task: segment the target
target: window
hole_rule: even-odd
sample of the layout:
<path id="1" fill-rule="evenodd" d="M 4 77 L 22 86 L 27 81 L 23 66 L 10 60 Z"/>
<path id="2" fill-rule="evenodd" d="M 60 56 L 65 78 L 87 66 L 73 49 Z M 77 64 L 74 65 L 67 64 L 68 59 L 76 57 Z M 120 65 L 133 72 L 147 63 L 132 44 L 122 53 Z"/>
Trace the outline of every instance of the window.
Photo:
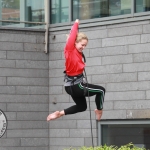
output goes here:
<path id="1" fill-rule="evenodd" d="M 10 1 L 6 0 L 1 0 L 1 10 L 0 8 L 1 12 L 1 16 L 0 18 L 3 20 L 9 20 L 20 21 L 20 0 L 8 0 Z M 8 22 L 3 22 L 2 25 L 5 25 L 14 24 L 16 23 Z"/>
<path id="2" fill-rule="evenodd" d="M 51 10 L 51 15 L 50 19 L 51 17 L 51 22 L 52 24 L 57 23 L 69 22 L 69 0 L 53 0 L 51 1 L 51 5 L 50 12 Z"/>
<path id="3" fill-rule="evenodd" d="M 44 1 L 42 0 L 27 0 L 26 3 L 26 19 L 25 19 L 26 21 L 35 22 L 45 22 L 45 14 L 44 5 Z M 36 24 L 27 24 L 27 26 L 33 26 Z"/>
<path id="4" fill-rule="evenodd" d="M 21 27 L 37 26 L 37 24 L 21 23 L 20 22 L 20 21 L 25 22 L 45 22 L 45 13 L 44 4 L 44 0 L 0 0 L 0 20 L 3 20 L 0 25 L 5 26 L 16 26 Z"/>
<path id="5" fill-rule="evenodd" d="M 99 132 L 98 136 L 99 140 L 99 145 L 103 145 L 105 144 L 110 145 L 114 145 L 119 147 L 121 146 L 132 142 L 135 145 L 140 147 L 144 146 L 146 148 L 150 148 L 150 121 L 138 120 L 128 121 L 122 120 L 124 121 L 100 121 L 98 124 L 98 128 Z"/>
<path id="6" fill-rule="evenodd" d="M 143 12 L 150 11 L 150 0 L 136 0 L 135 3 L 135 11 L 136 13 L 141 12 Z"/>
<path id="7" fill-rule="evenodd" d="M 82 20 L 87 19 L 99 18 L 113 16 L 121 15 L 126 14 L 130 14 L 131 12 L 131 0 L 73 0 L 73 19 L 74 21 L 77 17 L 78 18 Z"/>

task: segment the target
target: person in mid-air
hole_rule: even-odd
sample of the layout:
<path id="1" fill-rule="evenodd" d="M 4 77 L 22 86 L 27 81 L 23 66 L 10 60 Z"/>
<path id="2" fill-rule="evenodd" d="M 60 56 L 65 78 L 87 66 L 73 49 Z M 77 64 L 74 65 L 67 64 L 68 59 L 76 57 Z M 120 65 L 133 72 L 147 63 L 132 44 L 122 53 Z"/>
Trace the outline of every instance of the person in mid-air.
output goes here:
<path id="1" fill-rule="evenodd" d="M 91 84 L 87 84 L 84 78 L 83 71 L 84 73 L 85 64 L 83 60 L 83 54 L 82 52 L 87 45 L 88 44 L 88 40 L 87 36 L 84 33 L 78 32 L 79 21 L 80 20 L 76 19 L 67 38 L 66 44 L 64 49 L 65 61 L 66 59 L 65 66 L 65 81 L 64 86 L 66 91 L 72 98 L 75 103 L 75 105 L 60 111 L 56 111 L 53 113 L 48 115 L 47 117 L 47 121 L 53 120 L 61 117 L 65 115 L 75 114 L 76 113 L 86 111 L 87 107 L 86 97 L 96 95 L 95 97 L 96 109 L 94 110 L 96 115 L 96 120 L 100 120 L 102 115 L 103 107 L 105 92 L 105 88 L 101 86 Z"/>

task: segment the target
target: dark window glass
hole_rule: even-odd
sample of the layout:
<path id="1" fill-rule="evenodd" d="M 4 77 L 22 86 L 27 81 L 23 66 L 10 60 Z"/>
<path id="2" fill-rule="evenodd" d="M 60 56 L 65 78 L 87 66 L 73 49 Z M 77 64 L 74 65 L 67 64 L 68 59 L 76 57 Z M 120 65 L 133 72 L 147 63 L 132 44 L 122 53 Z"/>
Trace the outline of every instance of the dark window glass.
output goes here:
<path id="1" fill-rule="evenodd" d="M 50 16 L 51 20 L 51 24 L 57 23 L 68 22 L 69 20 L 69 0 L 51 0 L 51 9 L 50 7 L 51 13 L 51 18 Z"/>
<path id="2" fill-rule="evenodd" d="M 44 0 L 26 0 L 26 8 L 25 12 L 26 16 L 25 20 L 31 22 L 45 22 L 45 15 L 44 4 Z M 32 26 L 37 26 L 37 24 L 26 24 L 27 27 Z"/>
<path id="3" fill-rule="evenodd" d="M 131 0 L 73 0 L 73 19 L 74 21 L 77 17 L 78 18 L 82 20 L 87 19 L 99 18 L 104 17 L 115 16 L 119 15 L 130 14 L 131 12 Z"/>
<path id="4" fill-rule="evenodd" d="M 20 0 L 1 0 L 1 5 L 0 3 L 1 7 L 1 19 L 4 20 L 11 20 L 9 21 L 13 20 L 16 21 L 20 21 Z M 2 22 L 2 25 L 16 24 L 15 23 L 7 22 Z"/>
<path id="5" fill-rule="evenodd" d="M 135 0 L 135 11 L 136 13 L 141 12 L 143 12 L 150 11 L 150 0 Z"/>
<path id="6" fill-rule="evenodd" d="M 102 133 L 101 138 L 102 136 L 102 145 L 106 144 L 109 145 L 115 145 L 120 147 L 121 146 L 132 142 L 134 144 L 138 146 L 144 146 L 146 148 L 150 148 L 150 125 L 148 124 L 140 124 L 142 125 L 132 124 L 125 125 L 121 124 L 123 125 L 101 125 Z"/>

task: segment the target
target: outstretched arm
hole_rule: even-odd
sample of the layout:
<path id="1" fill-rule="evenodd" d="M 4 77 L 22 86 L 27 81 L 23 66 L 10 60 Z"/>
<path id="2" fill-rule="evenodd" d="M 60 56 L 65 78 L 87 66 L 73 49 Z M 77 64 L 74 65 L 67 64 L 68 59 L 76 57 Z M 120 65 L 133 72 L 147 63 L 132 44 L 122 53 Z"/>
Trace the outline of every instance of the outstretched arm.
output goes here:
<path id="1" fill-rule="evenodd" d="M 70 33 L 67 39 L 66 45 L 65 48 L 67 50 L 72 50 L 73 49 L 75 44 L 76 38 L 78 31 L 79 21 L 80 20 L 76 19 L 70 31 Z"/>

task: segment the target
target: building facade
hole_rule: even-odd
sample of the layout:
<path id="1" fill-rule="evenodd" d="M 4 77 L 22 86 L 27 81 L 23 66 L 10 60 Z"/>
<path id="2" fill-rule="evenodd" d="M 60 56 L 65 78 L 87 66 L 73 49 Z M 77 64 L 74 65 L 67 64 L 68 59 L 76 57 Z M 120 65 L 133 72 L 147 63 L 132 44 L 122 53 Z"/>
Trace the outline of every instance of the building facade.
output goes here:
<path id="1" fill-rule="evenodd" d="M 150 0 L 115 0 L 110 1 L 106 0 L 53 0 L 49 1 L 35 0 L 0 0 L 0 98 L 0 108 L 6 114 L 8 125 L 7 130 L 0 140 L 0 150 L 62 150 L 69 147 L 92 146 L 94 142 L 95 146 L 107 144 L 120 146 L 132 142 L 136 145 L 141 147 L 150 148 L 150 144 L 149 140 L 150 134 L 150 54 Z M 66 34 L 68 34 L 73 23 L 76 18 L 80 19 L 80 26 L 79 31 L 83 32 L 89 37 L 89 42 L 84 53 L 86 57 L 86 71 L 89 83 L 101 85 L 105 87 L 106 91 L 103 114 L 101 121 L 96 121 L 94 112 L 95 106 L 94 97 L 90 97 L 90 107 L 84 112 L 72 115 L 68 115 L 53 121 L 46 122 L 47 115 L 57 110 L 62 110 L 73 104 L 71 97 L 65 92 L 63 84 L 64 59 L 63 50 L 66 40 Z M 91 130 L 90 118 L 92 121 L 92 135 Z M 89 105 L 88 98 L 86 103 Z"/>

